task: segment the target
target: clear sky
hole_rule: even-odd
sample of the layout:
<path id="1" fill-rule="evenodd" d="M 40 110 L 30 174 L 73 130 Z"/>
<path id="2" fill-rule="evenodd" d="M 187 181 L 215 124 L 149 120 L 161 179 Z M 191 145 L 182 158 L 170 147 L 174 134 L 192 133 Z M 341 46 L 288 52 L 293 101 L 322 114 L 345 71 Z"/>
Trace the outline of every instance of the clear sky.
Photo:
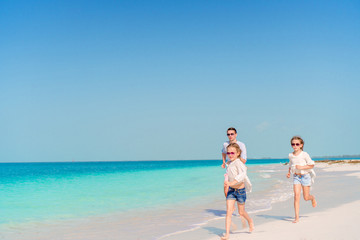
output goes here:
<path id="1" fill-rule="evenodd" d="M 0 162 L 46 161 L 100 161 L 220 159 L 222 143 L 227 140 L 226 129 L 233 126 L 238 129 L 238 139 L 246 144 L 249 158 L 286 158 L 291 149 L 289 142 L 292 135 L 301 135 L 305 141 L 305 150 L 312 156 L 359 154 L 360 114 L 360 1 L 286 1 L 227 0 L 185 1 L 88 1 L 62 1 L 0 0 Z"/>

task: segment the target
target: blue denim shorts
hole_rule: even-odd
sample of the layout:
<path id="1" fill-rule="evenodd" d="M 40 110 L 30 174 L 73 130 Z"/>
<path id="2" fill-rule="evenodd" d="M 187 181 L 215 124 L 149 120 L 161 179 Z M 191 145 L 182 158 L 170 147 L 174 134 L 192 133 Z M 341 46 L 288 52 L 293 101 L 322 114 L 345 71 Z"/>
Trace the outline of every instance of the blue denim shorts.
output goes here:
<path id="1" fill-rule="evenodd" d="M 237 202 L 241 204 L 245 204 L 246 198 L 246 192 L 245 188 L 239 189 L 235 189 L 231 187 L 229 187 L 229 190 L 226 199 L 229 200 L 236 200 Z"/>
<path id="2" fill-rule="evenodd" d="M 300 175 L 294 174 L 293 177 L 293 184 L 301 184 L 303 186 L 311 186 L 311 178 L 310 174 Z"/>

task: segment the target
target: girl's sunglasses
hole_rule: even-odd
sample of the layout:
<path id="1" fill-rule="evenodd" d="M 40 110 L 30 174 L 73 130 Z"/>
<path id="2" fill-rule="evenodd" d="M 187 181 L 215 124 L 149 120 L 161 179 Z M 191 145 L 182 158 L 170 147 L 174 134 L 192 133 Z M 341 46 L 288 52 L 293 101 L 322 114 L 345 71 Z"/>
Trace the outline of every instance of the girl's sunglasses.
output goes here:
<path id="1" fill-rule="evenodd" d="M 300 143 L 291 143 L 292 146 L 300 146 Z"/>
<path id="2" fill-rule="evenodd" d="M 234 152 L 227 152 L 227 155 L 234 155 L 236 153 Z"/>

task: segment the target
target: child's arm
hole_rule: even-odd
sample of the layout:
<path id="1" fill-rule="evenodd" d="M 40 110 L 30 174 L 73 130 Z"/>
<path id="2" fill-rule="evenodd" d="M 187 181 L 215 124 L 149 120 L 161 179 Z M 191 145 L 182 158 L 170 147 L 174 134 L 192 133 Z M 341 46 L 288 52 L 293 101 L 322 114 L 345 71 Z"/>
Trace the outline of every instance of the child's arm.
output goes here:
<path id="1" fill-rule="evenodd" d="M 288 162 L 289 167 L 287 175 L 287 178 L 290 178 L 291 174 L 291 170 L 292 162 L 290 157 L 290 153 L 289 155 L 289 164 Z"/>
<path id="2" fill-rule="evenodd" d="M 239 182 L 235 180 L 231 182 L 227 181 L 224 182 L 224 185 L 231 187 L 236 186 Z"/>
<path id="3" fill-rule="evenodd" d="M 287 178 L 290 178 L 291 175 L 290 170 L 291 172 L 291 168 L 289 167 L 287 175 Z"/>
<path id="4" fill-rule="evenodd" d="M 231 187 L 233 187 L 237 185 L 241 182 L 244 181 L 245 177 L 245 174 L 238 174 L 240 175 L 236 176 L 234 181 L 230 182 L 227 180 L 224 181 L 224 185 Z"/>
<path id="5" fill-rule="evenodd" d="M 315 166 L 313 165 L 306 165 L 304 166 L 296 165 L 296 169 L 301 170 L 306 170 L 311 169 Z"/>

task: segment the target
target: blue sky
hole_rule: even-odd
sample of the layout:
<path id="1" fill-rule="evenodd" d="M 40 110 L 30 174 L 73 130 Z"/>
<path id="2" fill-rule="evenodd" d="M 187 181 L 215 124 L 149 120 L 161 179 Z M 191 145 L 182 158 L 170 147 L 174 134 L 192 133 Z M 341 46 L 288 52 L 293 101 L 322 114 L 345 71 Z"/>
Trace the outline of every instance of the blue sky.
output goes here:
<path id="1" fill-rule="evenodd" d="M 312 156 L 359 154 L 358 137 L 360 133 L 360 3 L 355 1 L 101 1 L 0 1 L 0 162 L 48 161 L 98 161 L 220 159 L 221 144 L 226 140 L 226 129 L 231 126 L 238 128 L 238 139 L 246 143 L 249 159 L 266 157 L 286 158 L 291 149 L 288 141 L 294 135 L 301 135 L 305 141 L 305 150 Z"/>

